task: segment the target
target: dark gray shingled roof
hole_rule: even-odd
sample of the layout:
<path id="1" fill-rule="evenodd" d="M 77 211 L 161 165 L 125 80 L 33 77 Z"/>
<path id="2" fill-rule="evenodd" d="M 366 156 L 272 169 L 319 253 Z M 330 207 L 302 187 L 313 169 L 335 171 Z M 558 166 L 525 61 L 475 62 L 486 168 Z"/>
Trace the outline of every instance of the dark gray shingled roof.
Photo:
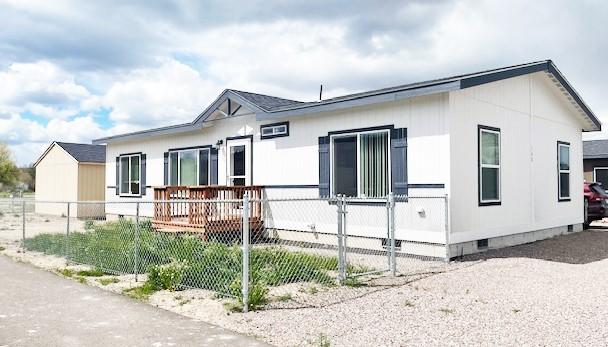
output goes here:
<path id="1" fill-rule="evenodd" d="M 106 153 L 106 149 L 105 145 L 96 145 L 75 143 L 55 142 L 67 152 L 79 162 L 105 163 Z"/>
<path id="2" fill-rule="evenodd" d="M 267 111 L 271 111 L 277 109 L 295 105 L 299 104 L 303 104 L 303 102 L 281 98 L 272 96 L 230 89 L 233 92 L 239 95 L 250 102 L 259 107 Z"/>
<path id="3" fill-rule="evenodd" d="M 583 159 L 597 159 L 608 158 L 608 140 L 593 140 L 589 141 L 583 141 Z"/>

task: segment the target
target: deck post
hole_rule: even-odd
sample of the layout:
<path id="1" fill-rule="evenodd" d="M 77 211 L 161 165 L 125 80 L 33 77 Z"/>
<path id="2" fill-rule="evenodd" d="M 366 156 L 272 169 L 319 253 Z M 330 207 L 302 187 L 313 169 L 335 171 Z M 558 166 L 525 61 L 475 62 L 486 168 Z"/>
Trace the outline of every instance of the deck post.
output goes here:
<path id="1" fill-rule="evenodd" d="M 246 191 L 243 196 L 242 207 L 242 276 L 242 292 L 243 312 L 248 312 L 249 279 L 249 196 Z"/>
<path id="2" fill-rule="evenodd" d="M 138 282 L 138 255 L 139 251 L 140 225 L 139 221 L 140 209 L 140 202 L 136 202 L 136 212 L 135 229 L 135 233 L 134 238 L 135 236 L 134 245 L 134 266 L 135 282 Z"/>

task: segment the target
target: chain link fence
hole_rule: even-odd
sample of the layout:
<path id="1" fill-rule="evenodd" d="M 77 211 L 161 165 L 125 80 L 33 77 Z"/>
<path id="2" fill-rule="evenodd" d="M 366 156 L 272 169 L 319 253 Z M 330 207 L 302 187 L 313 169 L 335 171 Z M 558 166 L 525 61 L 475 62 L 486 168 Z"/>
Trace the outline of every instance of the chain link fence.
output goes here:
<path id="1" fill-rule="evenodd" d="M 129 275 L 142 282 L 152 278 L 167 282 L 172 289 L 194 288 L 208 290 L 221 296 L 239 299 L 245 311 L 261 302 L 269 294 L 283 296 L 303 285 L 332 286 L 387 275 L 412 275 L 444 263 L 449 242 L 447 196 L 410 197 L 389 195 L 386 199 L 359 199 L 340 197 L 326 199 L 312 198 L 273 199 L 262 198 L 250 199 L 246 193 L 233 199 L 192 200 L 181 197 L 173 200 L 110 202 L 82 202 L 0 201 L 0 243 L 20 248 L 22 252 L 38 252 L 62 258 L 69 264 L 82 264 L 114 275 Z"/>

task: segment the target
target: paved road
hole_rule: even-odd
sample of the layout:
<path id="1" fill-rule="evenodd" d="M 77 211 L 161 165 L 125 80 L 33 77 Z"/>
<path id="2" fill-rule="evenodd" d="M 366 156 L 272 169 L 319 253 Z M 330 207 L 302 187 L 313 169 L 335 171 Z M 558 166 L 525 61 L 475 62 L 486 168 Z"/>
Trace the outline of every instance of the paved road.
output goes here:
<path id="1" fill-rule="evenodd" d="M 186 346 L 263 346 L 264 344 L 253 339 L 206 323 L 195 321 L 161 309 L 115 294 L 94 287 L 83 285 L 29 265 L 15 262 L 4 256 L 0 256 L 0 346 Z"/>

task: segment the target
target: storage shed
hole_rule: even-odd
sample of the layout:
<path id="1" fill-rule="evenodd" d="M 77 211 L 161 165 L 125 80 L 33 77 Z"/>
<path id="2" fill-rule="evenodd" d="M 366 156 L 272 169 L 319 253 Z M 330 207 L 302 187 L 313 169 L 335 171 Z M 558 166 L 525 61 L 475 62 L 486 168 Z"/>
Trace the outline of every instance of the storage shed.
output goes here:
<path id="1" fill-rule="evenodd" d="M 57 202 L 94 201 L 103 201 L 105 197 L 105 145 L 97 145 L 58 142 L 53 142 L 44 152 L 35 163 L 36 173 L 36 213 L 55 215 L 67 215 L 67 204 Z M 105 215 L 105 210 L 103 204 L 96 205 L 76 204 L 71 204 L 70 216 L 81 218 L 101 217 Z"/>

